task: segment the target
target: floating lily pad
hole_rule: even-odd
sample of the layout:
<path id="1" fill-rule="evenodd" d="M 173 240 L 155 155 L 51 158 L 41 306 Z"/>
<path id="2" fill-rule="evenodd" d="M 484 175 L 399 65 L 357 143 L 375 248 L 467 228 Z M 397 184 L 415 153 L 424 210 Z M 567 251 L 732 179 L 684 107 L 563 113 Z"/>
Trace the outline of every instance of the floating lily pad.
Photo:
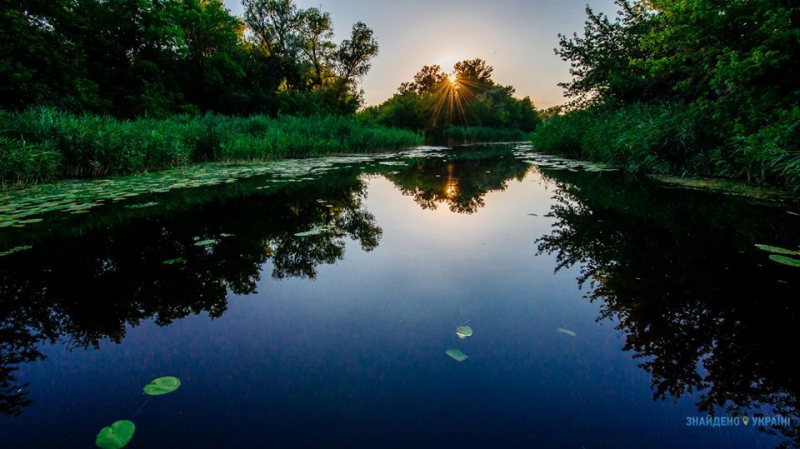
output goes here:
<path id="1" fill-rule="evenodd" d="M 773 255 L 769 257 L 772 261 L 788 266 L 800 268 L 800 259 L 792 258 L 784 256 L 778 255 Z"/>
<path id="2" fill-rule="evenodd" d="M 211 239 L 207 240 L 203 240 L 195 243 L 194 246 L 202 247 L 205 246 L 209 246 L 218 243 L 218 241 L 214 239 Z"/>
<path id="3" fill-rule="evenodd" d="M 446 354 L 458 362 L 462 362 L 468 358 L 470 358 L 460 350 L 458 349 L 451 349 L 446 351 Z"/>
<path id="4" fill-rule="evenodd" d="M 756 247 L 764 251 L 776 254 L 791 255 L 796 255 L 798 252 L 795 250 L 791 250 L 784 248 L 773 246 L 757 244 Z"/>
<path id="5" fill-rule="evenodd" d="M 155 379 L 143 389 L 146 394 L 153 396 L 167 394 L 173 392 L 179 388 L 181 384 L 180 380 L 175 377 L 168 376 Z"/>
<path id="6" fill-rule="evenodd" d="M 2 257 L 10 255 L 15 253 L 32 249 L 32 246 L 20 246 L 1 252 L 0 253 L 0 257 Z"/>
<path id="7" fill-rule="evenodd" d="M 111 426 L 105 427 L 99 432 L 96 438 L 96 445 L 101 448 L 106 449 L 120 449 L 127 445 L 131 440 L 135 432 L 135 426 L 133 422 L 127 420 L 115 421 Z"/>
<path id="8" fill-rule="evenodd" d="M 223 233 L 222 233 L 219 235 L 223 238 L 226 238 L 235 237 L 235 234 Z"/>
<path id="9" fill-rule="evenodd" d="M 465 339 L 472 336 L 473 335 L 473 331 L 471 327 L 467 326 L 461 326 L 456 329 L 456 332 L 457 336 L 461 339 Z"/>
<path id="10" fill-rule="evenodd" d="M 159 205 L 159 203 L 157 202 L 147 202 L 149 203 L 138 204 L 134 205 L 126 206 L 126 208 L 135 209 L 139 209 L 153 207 Z"/>
<path id="11" fill-rule="evenodd" d="M 570 330 L 562 328 L 558 328 L 557 331 L 573 337 L 576 337 L 576 333 Z"/>
<path id="12" fill-rule="evenodd" d="M 332 230 L 333 226 L 328 225 L 324 226 L 316 227 L 308 231 L 293 234 L 297 237 L 304 237 L 315 236 L 323 233 L 324 232 Z"/>
<path id="13" fill-rule="evenodd" d="M 172 259 L 164 261 L 163 263 L 166 265 L 170 265 L 179 264 L 187 262 L 187 260 L 183 258 L 175 258 L 177 259 Z"/>

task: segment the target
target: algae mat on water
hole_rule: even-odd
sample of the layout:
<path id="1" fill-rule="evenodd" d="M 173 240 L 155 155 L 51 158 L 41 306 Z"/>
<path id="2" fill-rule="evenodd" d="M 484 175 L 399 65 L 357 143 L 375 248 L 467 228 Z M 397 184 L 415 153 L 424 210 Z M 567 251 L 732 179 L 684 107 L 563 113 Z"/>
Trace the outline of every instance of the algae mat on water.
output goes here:
<path id="1" fill-rule="evenodd" d="M 216 186 L 235 183 L 239 180 L 259 176 L 270 177 L 266 183 L 276 185 L 313 181 L 330 170 L 348 168 L 355 164 L 386 159 L 418 157 L 420 149 L 404 153 L 363 156 L 342 156 L 287 160 L 230 165 L 221 163 L 198 164 L 187 167 L 142 174 L 90 180 L 67 180 L 35 186 L 24 190 L 13 191 L 0 195 L 0 228 L 23 228 L 29 225 L 44 222 L 56 212 L 75 215 L 86 214 L 98 207 L 122 202 L 131 203 L 126 209 L 155 209 L 160 203 L 152 200 L 152 196 L 181 189 Z M 397 161 L 392 165 L 405 165 L 405 162 Z M 135 202 L 140 196 L 147 199 Z"/>

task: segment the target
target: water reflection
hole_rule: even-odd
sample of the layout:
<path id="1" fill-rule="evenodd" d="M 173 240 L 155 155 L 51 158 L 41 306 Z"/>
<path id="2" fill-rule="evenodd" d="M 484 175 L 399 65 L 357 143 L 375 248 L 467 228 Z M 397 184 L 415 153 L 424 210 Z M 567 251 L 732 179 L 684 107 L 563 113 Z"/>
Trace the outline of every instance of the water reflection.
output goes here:
<path id="1" fill-rule="evenodd" d="M 650 374 L 656 400 L 695 393 L 700 413 L 757 414 L 792 416 L 797 423 L 800 388 L 796 372 L 789 361 L 794 358 L 793 340 L 799 323 L 796 300 L 800 291 L 799 272 L 770 262 L 752 245 L 765 242 L 792 244 L 800 243 L 800 230 L 780 208 L 759 207 L 733 197 L 721 203 L 718 197 L 702 193 L 654 189 L 583 173 L 547 172 L 557 186 L 551 217 L 556 219 L 552 233 L 539 239 L 539 251 L 557 254 L 560 268 L 580 264 L 583 268 L 580 283 L 591 283 L 588 299 L 601 302 L 602 318 L 613 319 L 626 338 L 626 347 Z M 783 447 L 800 447 L 797 427 L 776 429 L 788 438 Z"/>
<path id="2" fill-rule="evenodd" d="M 446 158 L 431 158 L 421 159 L 403 171 L 389 173 L 384 176 L 392 181 L 404 195 L 412 197 L 425 210 L 436 210 L 441 205 L 446 204 L 453 213 L 474 214 L 485 205 L 484 198 L 489 191 L 504 191 L 511 180 L 523 180 L 530 165 L 514 157 L 510 147 L 492 149 L 464 149 L 457 152 L 448 153 Z"/>
<path id="3" fill-rule="evenodd" d="M 315 280 L 319 264 L 334 264 L 345 256 L 345 237 L 357 241 L 364 252 L 377 248 L 383 232 L 364 206 L 367 185 L 357 169 L 324 175 L 311 182 L 292 184 L 272 194 L 253 194 L 264 181 L 252 180 L 240 183 L 239 190 L 219 197 L 219 189 L 196 189 L 187 191 L 198 198 L 185 198 L 186 193 L 158 199 L 164 204 L 163 213 L 149 218 L 117 220 L 113 210 L 79 223 L 79 230 L 61 229 L 53 236 L 39 235 L 35 249 L 0 262 L 0 413 L 17 416 L 31 403 L 15 374 L 20 365 L 43 359 L 40 344 L 60 342 L 74 348 L 99 347 L 102 341 L 123 342 L 127 328 L 151 319 L 162 327 L 189 315 L 204 313 L 215 319 L 226 312 L 228 291 L 240 295 L 254 294 L 264 266 L 269 263 L 273 279 L 297 278 Z M 508 179 L 523 179 L 529 165 L 514 158 L 509 147 L 487 152 L 465 151 L 450 155 L 451 159 L 420 159 L 396 172 L 395 167 L 372 165 L 372 173 L 385 175 L 425 208 L 434 208 L 446 201 L 454 212 L 473 213 L 483 206 L 483 198 L 489 190 L 504 190 Z M 299 232 L 330 224 L 336 230 L 309 237 L 296 237 Z M 215 245 L 198 248 L 197 241 L 218 239 Z M 163 262 L 178 258 L 186 261 L 169 266 Z"/>
<path id="4" fill-rule="evenodd" d="M 26 363 L 43 360 L 42 344 L 59 342 L 73 348 L 98 347 L 106 341 L 122 342 L 129 328 L 150 320 L 163 326 L 197 313 L 219 318 L 227 312 L 229 291 L 239 295 L 255 294 L 260 277 L 315 279 L 320 266 L 343 260 L 349 239 L 368 252 L 379 246 L 383 231 L 365 204 L 369 176 L 384 176 L 425 210 L 445 206 L 459 215 L 480 212 L 488 192 L 505 190 L 512 180 L 522 180 L 531 169 L 504 147 L 493 151 L 463 149 L 412 160 L 408 165 L 371 163 L 304 182 L 289 183 L 282 189 L 256 190 L 265 180 L 242 182 L 226 187 L 242 190 L 226 197 L 199 190 L 191 194 L 207 195 L 190 206 L 120 222 L 86 224 L 81 235 L 65 233 L 42 236 L 34 249 L 0 261 L 0 413 L 17 416 L 31 403 L 15 370 Z M 550 216 L 554 221 L 553 231 L 538 240 L 540 252 L 555 254 L 560 268 L 576 265 L 583 267 L 579 282 L 590 284 L 589 299 L 601 305 L 601 318 L 611 319 L 625 336 L 626 347 L 650 375 L 656 400 L 692 394 L 701 413 L 780 414 L 797 417 L 799 385 L 791 366 L 800 275 L 797 271 L 773 263 L 752 245 L 762 243 L 794 248 L 800 241 L 800 227 L 782 211 L 716 195 L 658 189 L 609 174 L 546 171 L 544 176 L 555 196 Z M 541 194 L 541 184 L 525 182 L 507 195 Z M 335 231 L 299 238 L 297 233 L 332 224 Z M 777 429 L 789 438 L 785 446 L 798 446 L 797 429 Z M 219 242 L 200 248 L 194 243 L 212 238 Z M 407 244 L 424 257 L 426 250 L 413 241 Z M 492 350 L 502 351 L 506 342 L 499 336 Z M 533 218 L 514 205 L 514 210 L 530 224 Z M 165 266 L 164 261 L 184 257 L 185 263 Z M 500 216 L 496 220 L 517 220 L 517 215 Z M 483 215 L 469 218 L 476 227 Z M 392 246 L 388 234 L 383 246 Z"/>
<path id="5" fill-rule="evenodd" d="M 118 343 L 124 339 L 127 328 L 151 319 L 163 326 L 192 314 L 206 313 L 214 319 L 226 312 L 228 291 L 241 295 L 254 293 L 264 265 L 271 261 L 272 277 L 279 279 L 294 277 L 314 279 L 319 264 L 332 264 L 344 257 L 346 238 L 357 241 L 365 252 L 377 247 L 383 232 L 363 204 L 366 193 L 366 183 L 352 176 L 331 177 L 324 183 L 309 183 L 292 191 L 212 202 L 188 212 L 160 216 L 93 233 L 82 238 L 46 241 L 35 249 L 6 260 L 0 267 L 0 413 L 16 416 L 30 403 L 25 392 L 27 385 L 18 383 L 15 373 L 20 364 L 44 359 L 38 347 L 45 342 L 60 342 L 75 348 L 97 347 L 106 339 Z M 336 230 L 309 237 L 295 237 L 296 233 L 322 225 L 333 225 Z M 219 239 L 215 245 L 200 248 L 195 243 L 207 239 Z M 184 263 L 165 265 L 164 260 L 184 258 Z"/>

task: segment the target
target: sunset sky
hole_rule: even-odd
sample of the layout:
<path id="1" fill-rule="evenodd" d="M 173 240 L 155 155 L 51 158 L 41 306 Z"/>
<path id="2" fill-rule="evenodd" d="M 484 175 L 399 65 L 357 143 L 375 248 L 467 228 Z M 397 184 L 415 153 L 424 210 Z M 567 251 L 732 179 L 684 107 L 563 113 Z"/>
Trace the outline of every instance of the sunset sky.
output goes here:
<path id="1" fill-rule="evenodd" d="M 495 68 L 494 78 L 497 83 L 516 86 L 518 96 L 531 96 L 537 107 L 544 108 L 563 103 L 562 91 L 556 83 L 569 80 L 568 64 L 560 60 L 553 51 L 558 42 L 557 33 L 570 34 L 583 30 L 587 0 L 401 0 L 294 0 L 300 8 L 320 7 L 331 14 L 338 40 L 346 38 L 354 22 L 363 21 L 374 30 L 380 45 L 380 55 L 374 60 L 372 69 L 363 81 L 367 105 L 378 104 L 389 98 L 403 81 L 409 81 L 423 65 L 440 64 L 448 73 L 456 61 L 477 57 L 485 59 Z M 589 3 L 595 10 L 613 14 L 616 10 L 613 0 L 593 0 Z M 240 0 L 224 0 L 232 12 L 241 16 L 242 10 Z"/>

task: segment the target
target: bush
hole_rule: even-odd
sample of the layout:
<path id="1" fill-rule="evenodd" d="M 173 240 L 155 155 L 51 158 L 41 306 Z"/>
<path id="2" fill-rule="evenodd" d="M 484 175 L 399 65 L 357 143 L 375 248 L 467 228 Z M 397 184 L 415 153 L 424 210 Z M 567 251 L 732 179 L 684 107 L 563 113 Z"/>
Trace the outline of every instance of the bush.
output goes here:
<path id="1" fill-rule="evenodd" d="M 532 133 L 522 131 L 518 129 L 507 129 L 478 126 L 466 127 L 454 126 L 446 129 L 438 136 L 434 136 L 433 140 L 439 142 L 448 144 L 471 143 L 504 142 L 512 142 L 527 141 L 531 139 Z"/>
<path id="2" fill-rule="evenodd" d="M 630 171 L 683 174 L 710 171 L 710 159 L 697 136 L 697 121 L 693 112 L 680 104 L 635 104 L 624 108 L 608 110 L 593 109 L 576 111 L 551 118 L 534 133 L 533 141 L 536 149 L 544 151 L 613 164 L 627 166 Z"/>

